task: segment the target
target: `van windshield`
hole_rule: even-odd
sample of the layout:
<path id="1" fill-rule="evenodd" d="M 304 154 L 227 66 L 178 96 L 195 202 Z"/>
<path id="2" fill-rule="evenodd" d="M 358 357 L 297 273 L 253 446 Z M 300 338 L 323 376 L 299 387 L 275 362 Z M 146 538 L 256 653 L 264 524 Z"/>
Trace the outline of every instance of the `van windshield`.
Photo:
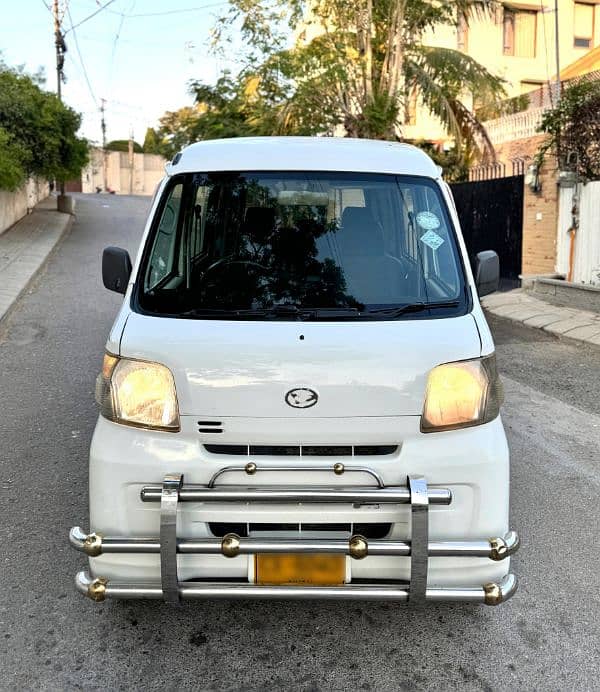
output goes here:
<path id="1" fill-rule="evenodd" d="M 179 175 L 171 180 L 163 193 L 143 258 L 136 289 L 139 307 L 146 312 L 196 318 L 298 317 L 329 315 L 331 319 L 386 317 L 412 312 L 430 316 L 463 314 L 466 308 L 465 283 L 454 232 L 438 185 L 430 179 L 406 176 L 310 172 L 240 172 Z"/>

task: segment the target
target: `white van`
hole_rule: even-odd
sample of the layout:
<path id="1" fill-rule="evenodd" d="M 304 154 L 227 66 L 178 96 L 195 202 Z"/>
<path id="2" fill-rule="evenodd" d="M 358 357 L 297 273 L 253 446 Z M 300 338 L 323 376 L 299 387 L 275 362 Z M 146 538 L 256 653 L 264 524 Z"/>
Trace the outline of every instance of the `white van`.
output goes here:
<path id="1" fill-rule="evenodd" d="M 102 261 L 105 286 L 126 296 L 109 337 L 96 393 L 101 408 L 90 451 L 90 534 L 73 527 L 70 544 L 89 556 L 89 570 L 76 575 L 77 589 L 97 601 L 112 598 L 196 599 L 203 598 L 307 598 L 502 603 L 516 591 L 516 578 L 509 570 L 509 557 L 518 547 L 518 535 L 509 529 L 509 452 L 499 412 L 502 399 L 492 339 L 477 297 L 498 288 L 498 255 L 487 251 L 474 258 L 474 278 L 449 189 L 433 162 L 415 147 L 387 142 L 329 138 L 248 138 L 197 143 L 175 156 L 154 200 L 134 267 L 124 249 L 107 248 Z"/>

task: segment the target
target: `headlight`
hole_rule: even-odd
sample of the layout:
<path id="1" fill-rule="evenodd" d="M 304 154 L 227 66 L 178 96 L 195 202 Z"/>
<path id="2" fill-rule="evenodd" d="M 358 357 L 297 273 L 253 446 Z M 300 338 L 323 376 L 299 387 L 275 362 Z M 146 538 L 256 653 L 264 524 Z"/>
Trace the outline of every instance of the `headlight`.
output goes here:
<path id="1" fill-rule="evenodd" d="M 495 354 L 484 358 L 444 364 L 436 367 L 429 373 L 421 425 L 421 432 L 433 432 L 473 426 L 489 422 L 498 416 L 503 399 L 502 386 L 497 373 Z"/>
<path id="2" fill-rule="evenodd" d="M 171 371 L 164 366 L 157 363 L 119 358 L 107 353 L 104 357 L 102 372 L 98 377 L 96 385 L 96 398 L 101 407 L 101 414 L 112 421 L 130 425 L 176 432 L 180 429 L 178 406 L 174 381 Z"/>

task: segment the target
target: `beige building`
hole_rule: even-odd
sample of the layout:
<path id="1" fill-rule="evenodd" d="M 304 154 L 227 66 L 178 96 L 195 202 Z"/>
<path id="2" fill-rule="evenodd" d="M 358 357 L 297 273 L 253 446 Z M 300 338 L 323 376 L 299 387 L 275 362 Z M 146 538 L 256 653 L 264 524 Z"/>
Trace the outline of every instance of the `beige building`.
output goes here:
<path id="1" fill-rule="evenodd" d="M 105 157 L 102 148 L 90 148 L 90 161 L 82 173 L 81 191 L 85 193 L 97 192 L 97 187 L 104 191 L 104 166 L 106 166 L 106 187 L 111 191 L 122 194 L 149 195 L 153 194 L 159 182 L 165 175 L 165 166 L 167 162 L 162 156 L 150 154 L 134 153 L 131 159 L 127 152 L 107 151 Z"/>
<path id="2" fill-rule="evenodd" d="M 554 0 L 527 0 L 523 2 L 505 2 L 490 16 L 482 17 L 474 16 L 467 27 L 461 23 L 457 26 L 439 26 L 423 35 L 423 44 L 462 50 L 483 65 L 491 72 L 506 80 L 507 97 L 512 97 L 538 89 L 556 77 L 556 69 Z M 563 68 L 578 60 L 600 43 L 600 0 L 558 0 L 560 64 Z M 416 95 L 407 114 L 407 123 L 403 128 L 403 136 L 409 139 L 444 141 L 447 136 L 440 122 L 429 114 Z"/>

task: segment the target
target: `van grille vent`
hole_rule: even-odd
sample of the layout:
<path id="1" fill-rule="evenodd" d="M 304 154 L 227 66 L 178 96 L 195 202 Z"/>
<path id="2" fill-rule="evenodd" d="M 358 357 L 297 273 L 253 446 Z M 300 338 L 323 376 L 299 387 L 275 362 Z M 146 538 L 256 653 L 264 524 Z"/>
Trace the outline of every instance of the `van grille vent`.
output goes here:
<path id="1" fill-rule="evenodd" d="M 208 527 L 213 536 L 221 538 L 229 533 L 234 533 L 243 538 L 258 532 L 296 532 L 300 535 L 304 532 L 335 532 L 346 533 L 349 537 L 354 534 L 359 534 L 368 539 L 378 539 L 386 537 L 392 529 L 392 523 L 364 523 L 344 524 L 304 523 L 300 524 L 252 523 L 239 523 L 209 522 Z"/>
<path id="2" fill-rule="evenodd" d="M 222 423 L 215 421 L 198 421 L 198 431 L 201 433 L 223 433 Z"/>
<path id="3" fill-rule="evenodd" d="M 214 454 L 244 456 L 276 456 L 317 457 L 330 456 L 340 457 L 373 456 L 384 456 L 393 454 L 398 450 L 398 445 L 315 445 L 309 446 L 287 445 L 247 445 L 225 444 L 207 444 L 203 446 L 207 452 Z"/>

